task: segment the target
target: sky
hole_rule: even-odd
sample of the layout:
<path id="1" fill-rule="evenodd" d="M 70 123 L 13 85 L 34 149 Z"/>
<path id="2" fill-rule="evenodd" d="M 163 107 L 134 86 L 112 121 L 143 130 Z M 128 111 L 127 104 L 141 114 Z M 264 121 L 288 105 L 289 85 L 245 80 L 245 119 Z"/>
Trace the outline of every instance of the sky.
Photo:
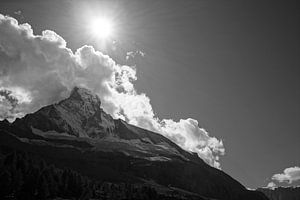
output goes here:
<path id="1" fill-rule="evenodd" d="M 20 24 L 27 23 L 31 25 L 34 35 L 42 35 L 44 30 L 51 30 L 60 36 L 67 43 L 66 47 L 75 53 L 70 59 L 77 58 L 83 63 L 85 53 L 104 57 L 89 48 L 81 48 L 85 45 L 92 45 L 93 49 L 111 57 L 108 61 L 114 70 L 107 70 L 107 74 L 113 74 L 121 71 L 130 74 L 122 84 L 123 89 L 135 99 L 142 99 L 151 103 L 151 108 L 145 119 L 152 118 L 150 129 L 159 131 L 179 143 L 185 149 L 195 151 L 201 155 L 208 155 L 197 147 L 203 140 L 213 154 L 211 164 L 220 168 L 249 188 L 272 186 L 300 185 L 300 78 L 300 7 L 296 1 L 288 1 L 283 3 L 279 1 L 178 1 L 141 1 L 135 0 L 117 1 L 55 1 L 0 1 L 0 13 L 15 18 Z M 99 13 L 109 17 L 113 23 L 113 36 L 105 41 L 95 37 L 87 26 Z M 115 107 L 121 107 L 133 124 L 147 126 L 139 121 L 141 114 L 129 114 L 131 108 L 119 102 L 113 102 Z M 4 46 L 9 39 L 17 46 L 18 39 L 5 35 L 0 42 Z M 189 139 L 194 137 L 194 131 L 201 137 L 200 143 L 191 143 Z M 182 137 L 188 141 L 181 143 L 180 130 L 188 131 Z M 95 71 L 84 74 L 93 81 Z M 52 33 L 45 34 L 44 40 L 54 37 Z M 97 91 L 110 94 L 106 89 L 101 88 Z M 0 69 L 11 61 L 1 62 Z M 160 122 L 167 123 L 168 127 L 160 127 Z M 170 131 L 180 131 L 174 135 L 170 135 Z M 90 82 L 79 82 L 92 87 Z M 122 65 L 131 67 L 118 67 L 116 63 Z M 1 26 L 0 31 L 4 31 L 5 26 Z M 42 95 L 50 98 L 50 93 Z M 25 111 L 37 109 L 35 106 Z M 107 78 L 103 75 L 96 73 L 100 77 Z M 173 119 L 168 121 L 163 119 Z"/>

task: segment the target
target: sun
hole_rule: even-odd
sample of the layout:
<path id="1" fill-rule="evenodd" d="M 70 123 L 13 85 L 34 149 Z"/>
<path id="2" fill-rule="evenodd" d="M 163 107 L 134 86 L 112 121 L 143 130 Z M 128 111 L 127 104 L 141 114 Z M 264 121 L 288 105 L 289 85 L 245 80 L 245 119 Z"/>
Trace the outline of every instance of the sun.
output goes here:
<path id="1" fill-rule="evenodd" d="M 90 30 L 93 35 L 98 38 L 102 39 L 106 39 L 112 36 L 113 30 L 113 25 L 112 21 L 107 18 L 102 17 L 100 18 L 94 18 L 94 19 L 90 21 Z"/>

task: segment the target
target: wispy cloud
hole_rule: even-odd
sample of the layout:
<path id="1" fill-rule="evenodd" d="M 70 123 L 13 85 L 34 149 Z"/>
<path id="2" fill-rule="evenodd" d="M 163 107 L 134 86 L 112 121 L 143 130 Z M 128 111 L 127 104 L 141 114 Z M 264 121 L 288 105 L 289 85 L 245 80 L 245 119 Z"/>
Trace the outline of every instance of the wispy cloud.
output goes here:
<path id="1" fill-rule="evenodd" d="M 129 66 L 117 64 L 114 60 L 100 52 L 95 50 L 92 46 L 84 46 L 78 49 L 73 53 L 71 49 L 67 48 L 67 44 L 65 40 L 54 32 L 49 30 L 43 31 L 41 35 L 35 35 L 29 24 L 18 24 L 17 20 L 11 17 L 4 16 L 0 14 L 0 88 L 4 91 L 9 91 L 10 98 L 17 98 L 17 105 L 13 105 L 5 95 L 0 95 L 0 118 L 6 117 L 3 111 L 8 110 L 11 117 L 17 117 L 35 111 L 41 107 L 58 101 L 66 97 L 74 86 L 82 86 L 87 88 L 98 94 L 102 101 L 103 109 L 114 117 L 124 119 L 130 123 L 150 130 L 158 132 L 172 140 L 184 149 L 195 152 L 208 163 L 215 167 L 220 167 L 219 156 L 224 155 L 225 151 L 222 141 L 210 136 L 209 133 L 199 126 L 198 121 L 190 118 L 177 121 L 170 119 L 161 119 L 155 115 L 149 97 L 143 93 L 138 93 L 135 89 L 134 82 L 137 78 L 135 68 Z"/>
<path id="2" fill-rule="evenodd" d="M 146 54 L 142 51 L 138 50 L 134 51 L 130 51 L 126 53 L 126 60 L 128 60 L 136 57 L 137 56 L 145 57 Z"/>

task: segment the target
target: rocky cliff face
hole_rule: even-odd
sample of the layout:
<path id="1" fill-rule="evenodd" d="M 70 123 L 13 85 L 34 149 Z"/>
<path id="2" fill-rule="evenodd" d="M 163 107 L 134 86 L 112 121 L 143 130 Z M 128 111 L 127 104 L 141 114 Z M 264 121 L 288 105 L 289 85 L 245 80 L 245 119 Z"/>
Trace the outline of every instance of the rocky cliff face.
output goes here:
<path id="1" fill-rule="evenodd" d="M 280 187 L 272 189 L 266 188 L 260 188 L 256 190 L 263 192 L 270 200 L 300 200 L 300 187 Z"/>
<path id="2" fill-rule="evenodd" d="M 161 135 L 129 124 L 119 119 L 114 119 L 101 109 L 101 101 L 96 95 L 85 89 L 75 87 L 68 98 L 55 104 L 44 107 L 36 112 L 17 120 L 11 124 L 6 121 L 0 122 L 0 146 L 25 150 L 38 155 L 50 162 L 62 167 L 68 167 L 78 171 L 87 176 L 100 180 L 115 182 L 141 182 L 158 186 L 188 191 L 204 197 L 227 200 L 236 200 L 241 199 L 248 200 L 264 200 L 268 199 L 260 192 L 249 191 L 238 182 L 222 171 L 211 167 L 196 155 L 185 151 L 168 139 Z"/>

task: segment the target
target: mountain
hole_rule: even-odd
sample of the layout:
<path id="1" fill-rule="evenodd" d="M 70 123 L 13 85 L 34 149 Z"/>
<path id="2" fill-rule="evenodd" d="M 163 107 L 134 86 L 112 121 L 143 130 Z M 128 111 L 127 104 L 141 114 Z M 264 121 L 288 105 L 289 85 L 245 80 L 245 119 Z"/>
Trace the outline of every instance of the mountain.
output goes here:
<path id="1" fill-rule="evenodd" d="M 276 188 L 259 188 L 256 190 L 262 192 L 271 200 L 300 200 L 300 187 L 278 187 Z"/>
<path id="2" fill-rule="evenodd" d="M 146 184 L 155 188 L 158 192 L 172 191 L 180 194 L 187 199 L 197 198 L 195 199 L 250 200 L 267 200 L 268 198 L 260 192 L 247 190 L 244 186 L 222 171 L 209 166 L 195 154 L 185 151 L 168 139 L 161 135 L 129 124 L 122 120 L 113 118 L 101 109 L 101 101 L 98 96 L 83 88 L 75 87 L 68 98 L 52 105 L 45 106 L 36 112 L 10 123 L 6 120 L 0 122 L 0 150 L 4 154 L 12 150 L 24 151 L 38 156 L 60 168 L 69 168 L 78 172 L 83 175 L 95 180 L 108 181 L 114 183 L 123 183 Z"/>

